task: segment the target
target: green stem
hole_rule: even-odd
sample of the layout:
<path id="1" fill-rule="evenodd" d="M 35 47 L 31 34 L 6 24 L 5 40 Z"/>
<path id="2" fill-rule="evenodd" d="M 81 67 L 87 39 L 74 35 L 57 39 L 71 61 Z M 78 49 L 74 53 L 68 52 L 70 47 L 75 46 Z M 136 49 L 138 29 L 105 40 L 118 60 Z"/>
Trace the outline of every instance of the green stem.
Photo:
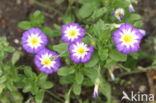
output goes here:
<path id="1" fill-rule="evenodd" d="M 63 56 L 64 53 L 68 51 L 66 50 L 67 51 L 63 51 L 59 56 L 59 57 Z"/>
<path id="2" fill-rule="evenodd" d="M 128 68 L 120 64 L 118 66 L 123 69 L 127 72 L 131 72 L 132 71 Z"/>
<path id="3" fill-rule="evenodd" d="M 68 0 L 69 3 L 68 8 L 72 9 L 70 8 L 72 8 L 73 0 Z"/>
<path id="4" fill-rule="evenodd" d="M 70 103 L 70 95 L 72 88 L 72 86 L 71 86 L 68 92 L 65 97 L 65 103 Z"/>
<path id="5" fill-rule="evenodd" d="M 94 38 L 93 37 L 91 34 L 87 33 L 90 38 Z"/>
<path id="6" fill-rule="evenodd" d="M 153 65 L 146 68 L 139 67 L 135 69 L 137 70 L 135 71 L 133 71 L 120 74 L 119 77 L 127 76 L 128 75 L 141 73 L 146 72 L 150 70 L 155 70 L 156 66 Z"/>
<path id="7" fill-rule="evenodd" d="M 59 97 L 55 94 L 47 90 L 46 92 L 53 97 L 58 100 L 62 103 L 65 101 Z"/>
<path id="8" fill-rule="evenodd" d="M 42 3 L 36 0 L 32 0 L 34 3 L 41 7 L 46 8 L 52 11 L 54 11 L 60 15 L 63 16 L 64 14 L 57 9 L 54 8 L 48 5 Z"/>

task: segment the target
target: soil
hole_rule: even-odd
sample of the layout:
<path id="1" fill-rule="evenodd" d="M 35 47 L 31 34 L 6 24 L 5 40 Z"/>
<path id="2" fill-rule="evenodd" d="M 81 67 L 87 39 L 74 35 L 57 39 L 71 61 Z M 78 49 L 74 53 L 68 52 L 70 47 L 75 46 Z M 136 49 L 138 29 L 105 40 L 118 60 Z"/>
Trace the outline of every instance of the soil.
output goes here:
<path id="1" fill-rule="evenodd" d="M 61 22 L 59 15 L 55 12 L 39 6 L 35 4 L 30 0 L 0 0 L 0 36 L 6 36 L 10 44 L 18 50 L 22 50 L 20 41 L 21 37 L 23 31 L 17 27 L 18 22 L 23 20 L 27 20 L 29 17 L 29 15 L 38 9 L 42 11 L 46 16 L 46 21 L 45 25 L 49 26 L 53 23 L 55 23 L 60 24 Z M 156 96 L 156 85 L 155 80 L 150 76 L 152 75 L 156 75 L 155 71 L 148 71 L 150 72 L 145 72 L 134 74 L 128 74 L 123 76 L 122 79 L 131 83 L 125 86 L 117 84 L 112 84 L 116 87 L 113 90 L 114 95 L 113 93 L 114 98 L 121 99 L 123 90 L 128 93 L 130 93 L 127 91 L 132 91 L 137 92 L 141 89 L 143 93 L 155 93 Z M 156 1 L 154 0 L 140 0 L 139 4 L 135 6 L 137 10 L 143 17 L 144 24 L 143 29 L 147 30 L 147 34 L 145 40 L 149 40 L 153 37 L 156 32 L 155 28 L 156 26 L 156 5 Z M 62 90 L 62 86 L 58 84 L 58 78 L 55 73 L 54 75 L 50 75 L 49 78 L 54 78 L 52 79 L 57 85 L 51 90 L 55 93 L 60 95 L 63 99 Z M 26 53 L 24 53 L 20 60 L 20 64 L 31 65 L 35 68 L 35 67 L 32 60 L 33 60 L 33 56 L 30 55 Z M 57 0 L 39 0 L 41 1 L 48 5 L 56 7 L 63 11 L 66 8 L 57 4 Z M 48 101 L 49 97 L 51 102 L 52 100 L 52 102 L 58 99 L 54 98 L 56 99 L 51 98 L 50 97 L 50 95 L 46 93 L 45 100 L 46 101 Z M 153 50 L 152 48 L 151 50 L 147 50 L 147 52 L 149 52 L 153 54 L 153 55 L 156 54 Z M 55 43 L 57 39 L 51 39 L 50 42 Z M 145 51 L 148 48 L 144 47 Z M 126 103 L 125 100 L 124 103 Z M 65 1 L 64 4 L 66 3 Z M 27 61 L 29 62 L 24 62 Z"/>

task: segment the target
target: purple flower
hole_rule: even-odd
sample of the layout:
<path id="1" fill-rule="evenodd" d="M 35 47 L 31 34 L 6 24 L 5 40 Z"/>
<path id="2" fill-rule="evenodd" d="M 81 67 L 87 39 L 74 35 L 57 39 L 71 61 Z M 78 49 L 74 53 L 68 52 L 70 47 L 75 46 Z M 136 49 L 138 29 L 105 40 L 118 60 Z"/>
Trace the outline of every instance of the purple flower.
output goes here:
<path id="1" fill-rule="evenodd" d="M 41 72 L 43 72 L 47 74 L 50 74 L 57 71 L 60 67 L 61 66 L 60 61 L 59 55 L 55 52 L 53 51 L 51 51 L 47 49 L 44 49 L 42 50 L 36 54 L 35 59 L 34 57 L 34 62 L 35 64 Z"/>
<path id="2" fill-rule="evenodd" d="M 47 46 L 48 41 L 47 36 L 38 28 L 32 28 L 28 30 L 23 33 L 22 40 L 22 44 L 23 48 L 26 52 L 34 54 L 41 50 L 41 49 L 45 48 L 46 44 Z"/>
<path id="3" fill-rule="evenodd" d="M 135 28 L 131 25 L 127 23 L 123 24 L 122 24 L 118 30 L 116 30 L 113 34 L 113 39 L 117 48 L 118 51 L 124 54 L 126 54 L 134 52 L 138 52 L 138 51 L 140 48 L 140 43 L 144 35 L 138 30 L 140 29 Z"/>
<path id="4" fill-rule="evenodd" d="M 62 26 L 62 37 L 61 38 L 64 42 L 69 43 L 76 42 L 74 41 L 80 40 L 84 37 L 85 33 L 85 29 L 82 28 L 79 24 L 75 23 L 70 23 L 72 24 L 66 24 Z"/>
<path id="5" fill-rule="evenodd" d="M 132 4 L 130 4 L 129 7 L 129 12 L 133 13 L 134 11 L 135 13 L 135 10 Z"/>
<path id="6" fill-rule="evenodd" d="M 113 16 L 115 16 L 120 22 L 124 17 L 124 9 L 122 8 L 118 8 L 114 11 Z"/>
<path id="7" fill-rule="evenodd" d="M 71 60 L 76 63 L 85 63 L 87 62 L 91 59 L 92 55 L 93 51 L 94 53 L 94 48 L 91 46 L 89 46 L 80 41 L 76 41 L 76 42 L 70 44 L 68 48 L 68 52 L 69 50 Z"/>

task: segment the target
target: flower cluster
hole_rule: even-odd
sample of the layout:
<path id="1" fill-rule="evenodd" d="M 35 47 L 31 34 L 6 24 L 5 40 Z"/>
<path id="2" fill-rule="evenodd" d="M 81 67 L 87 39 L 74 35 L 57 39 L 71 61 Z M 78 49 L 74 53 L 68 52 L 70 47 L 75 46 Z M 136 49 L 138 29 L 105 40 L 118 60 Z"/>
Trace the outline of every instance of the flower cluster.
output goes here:
<path id="1" fill-rule="evenodd" d="M 33 54 L 35 54 L 34 61 L 35 64 L 40 71 L 46 73 L 46 74 L 50 74 L 57 71 L 61 66 L 60 59 L 60 55 L 57 53 L 46 48 L 47 43 L 48 45 L 48 40 L 46 35 L 38 28 L 31 28 L 23 33 L 22 39 L 23 49 L 27 52 Z M 66 24 L 62 25 L 62 33 L 61 40 L 65 42 L 65 43 L 69 43 L 68 47 L 68 51 L 70 55 L 71 61 L 75 62 L 76 63 L 84 63 L 88 62 L 91 58 L 94 51 L 94 47 L 88 45 L 82 42 L 82 40 L 84 37 L 86 32 L 84 28 L 82 28 L 79 24 L 75 23 L 70 23 L 72 24 Z M 113 23 L 113 26 L 119 28 L 118 30 L 117 30 L 112 34 L 113 40 L 118 51 L 124 54 L 132 53 L 133 52 L 137 52 L 140 48 L 140 44 L 143 37 L 146 33 L 143 29 L 138 29 L 127 23 L 123 23 L 125 24 L 114 25 Z M 120 22 L 124 17 L 124 11 L 122 8 L 118 8 L 114 13 L 114 15 Z M 93 97 L 98 97 L 98 93 L 100 85 L 101 85 L 100 80 L 98 77 L 95 81 L 94 88 Z M 110 72 L 113 81 L 115 78 L 111 71 Z M 129 8 L 133 9 L 131 4 Z"/>
<path id="2" fill-rule="evenodd" d="M 136 52 L 138 52 L 140 48 L 140 43 L 143 37 L 145 36 L 146 32 L 145 30 L 139 29 L 138 29 L 127 23 L 123 23 L 125 24 L 120 24 L 119 29 L 115 31 L 112 35 L 113 35 L 113 39 L 115 43 L 117 50 L 122 53 L 125 54 Z M 118 8 L 114 11 L 113 15 L 120 21 L 124 18 L 124 15 L 125 13 L 123 8 Z M 130 13 L 131 11 L 131 13 L 134 12 L 135 12 L 135 10 L 132 4 L 130 4 L 128 9 Z"/>
<path id="3" fill-rule="evenodd" d="M 23 33 L 22 39 L 22 43 L 23 49 L 27 52 L 32 54 L 36 54 L 35 57 L 34 61 L 36 66 L 37 66 L 40 71 L 45 73 L 48 74 L 55 72 L 59 69 L 61 65 L 60 64 L 60 60 L 59 56 L 56 52 L 48 50 L 47 48 L 46 50 L 46 45 L 48 44 L 48 40 L 46 35 L 38 28 L 32 28 L 28 30 Z"/>
<path id="4" fill-rule="evenodd" d="M 92 55 L 93 51 L 94 53 L 94 48 L 85 44 L 81 41 L 85 34 L 85 29 L 82 28 L 79 24 L 75 23 L 70 23 L 72 24 L 66 24 L 62 26 L 62 38 L 61 38 L 64 42 L 69 43 L 68 52 L 69 50 L 70 57 L 73 62 L 78 63 L 85 63 L 87 62 L 91 59 Z"/>

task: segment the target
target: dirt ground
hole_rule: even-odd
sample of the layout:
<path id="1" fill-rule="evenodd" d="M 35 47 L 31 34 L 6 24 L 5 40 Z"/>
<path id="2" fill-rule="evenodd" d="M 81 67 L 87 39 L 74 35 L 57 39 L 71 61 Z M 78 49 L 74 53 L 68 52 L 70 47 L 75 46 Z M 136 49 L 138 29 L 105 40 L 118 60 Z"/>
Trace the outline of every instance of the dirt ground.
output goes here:
<path id="1" fill-rule="evenodd" d="M 22 50 L 20 40 L 23 31 L 18 28 L 17 25 L 18 22 L 23 20 L 27 20 L 30 14 L 34 12 L 34 11 L 38 9 L 42 11 L 45 15 L 46 17 L 46 21 L 45 25 L 49 26 L 53 23 L 61 23 L 61 21 L 58 14 L 52 11 L 50 11 L 37 5 L 29 0 L 0 0 L 0 36 L 6 36 L 10 44 L 19 50 Z M 116 98 L 120 98 L 122 97 L 122 93 L 118 93 L 118 91 L 122 91 L 123 90 L 128 92 L 129 91 L 134 91 L 136 92 L 140 90 L 144 93 L 155 93 L 156 96 L 156 82 L 152 77 L 151 79 L 151 75 L 156 75 L 155 71 L 150 71 L 148 72 L 144 72 L 131 74 L 127 74 L 122 76 L 123 80 L 132 82 L 129 84 L 131 85 L 122 86 L 118 84 L 114 83 L 112 83 L 115 87 L 113 90 L 115 94 L 113 94 Z M 144 41 L 149 40 L 155 36 L 156 32 L 156 1 L 154 0 L 140 0 L 139 4 L 135 6 L 136 9 L 143 17 L 144 24 L 143 29 L 147 30 L 147 34 Z M 29 61 L 34 57 L 30 56 L 29 56 L 25 53 L 23 57 L 20 59 L 20 63 L 23 64 L 28 65 L 32 65 L 34 68 L 33 62 Z M 57 7 L 58 9 L 63 10 L 65 7 L 58 5 L 55 0 L 39 0 L 42 1 L 46 4 Z M 58 85 L 57 84 L 57 89 L 53 87 L 52 91 L 54 91 L 54 93 L 60 93 L 60 97 L 63 89 L 59 88 L 60 87 L 62 86 Z M 58 78 L 54 75 L 49 77 L 54 79 L 52 80 L 57 83 L 58 82 Z M 154 56 L 156 54 L 152 47 L 151 49 L 146 52 L 151 52 Z M 55 42 L 52 38 L 50 42 Z M 47 98 L 50 95 L 46 94 Z M 146 44 L 144 44 L 145 46 L 145 51 L 146 49 Z M 28 60 L 29 62 L 24 62 Z M 46 97 L 45 100 L 46 102 Z"/>

